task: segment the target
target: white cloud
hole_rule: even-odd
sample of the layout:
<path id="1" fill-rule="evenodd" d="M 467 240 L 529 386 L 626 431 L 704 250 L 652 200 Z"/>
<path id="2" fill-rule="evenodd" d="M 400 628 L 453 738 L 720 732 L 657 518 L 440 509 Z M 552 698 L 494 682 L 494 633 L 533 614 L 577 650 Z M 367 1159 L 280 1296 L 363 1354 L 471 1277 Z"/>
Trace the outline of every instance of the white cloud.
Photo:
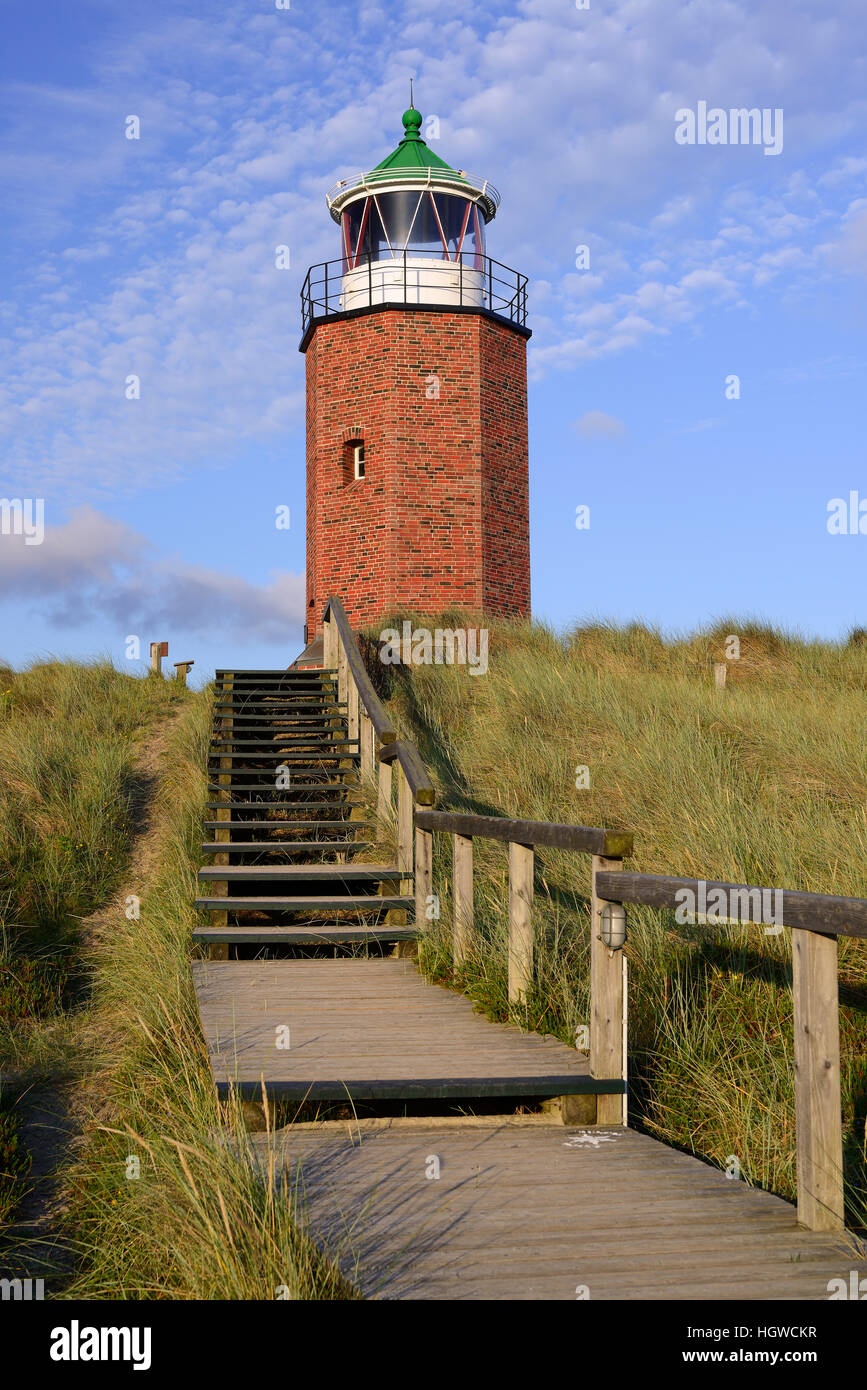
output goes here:
<path id="1" fill-rule="evenodd" d="M 115 622 L 125 633 L 163 625 L 194 635 L 230 638 L 236 642 L 281 640 L 304 623 L 305 577 L 283 571 L 273 571 L 268 583 L 259 586 L 242 577 L 159 555 L 152 545 L 130 527 L 88 506 L 74 510 L 64 524 L 46 526 L 43 543 L 27 545 L 24 536 L 0 535 L 0 602 L 14 600 L 37 612 L 57 629 L 78 628 L 94 620 Z"/>
<path id="2" fill-rule="evenodd" d="M 623 422 L 601 411 L 596 410 L 588 412 L 575 422 L 575 429 L 586 439 L 596 438 L 615 439 L 624 436 L 627 432 L 626 427 Z"/>

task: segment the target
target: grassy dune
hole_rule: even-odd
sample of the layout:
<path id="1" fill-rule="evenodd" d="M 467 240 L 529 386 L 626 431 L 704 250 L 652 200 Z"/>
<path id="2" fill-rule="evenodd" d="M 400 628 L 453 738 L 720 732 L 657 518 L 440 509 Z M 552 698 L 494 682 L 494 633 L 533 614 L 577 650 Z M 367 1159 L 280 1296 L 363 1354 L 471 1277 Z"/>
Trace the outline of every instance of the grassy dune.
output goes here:
<path id="1" fill-rule="evenodd" d="M 99 1084 L 88 1096 L 87 1144 L 71 1175 L 69 1225 L 79 1251 L 79 1273 L 69 1292 L 73 1296 L 103 1299 L 145 1298 L 205 1299 L 344 1298 L 351 1293 L 298 1230 L 291 1174 L 281 1174 L 272 1164 L 263 1172 L 246 1141 L 245 1113 L 238 1104 L 222 1105 L 214 1092 L 189 969 L 197 870 L 207 789 L 205 769 L 210 722 L 210 699 L 197 696 L 171 735 L 164 755 L 151 833 L 152 862 L 131 890 L 141 895 L 140 919 L 128 921 L 121 902 L 105 917 L 92 948 L 93 991 L 89 1042 L 99 1069 Z"/>
<path id="2" fill-rule="evenodd" d="M 488 675 L 442 665 L 379 668 L 377 678 L 439 783 L 442 803 L 454 809 L 631 829 L 637 838 L 633 869 L 867 897 L 867 749 L 862 734 L 867 706 L 867 647 L 817 643 L 732 620 L 684 640 L 668 641 L 643 626 L 585 625 L 560 637 L 540 625 L 491 626 Z M 678 926 L 673 916 L 633 907 L 629 915 L 631 1118 L 662 1138 L 725 1165 L 736 1155 L 746 1179 L 792 1198 L 795 1183 L 790 936 L 766 937 L 759 928 Z M 572 1041 L 588 1016 L 588 863 L 585 857 L 542 850 L 536 861 L 537 984 L 520 1016 L 526 1026 Z M 452 975 L 449 837 L 436 836 L 435 876 L 442 916 L 430 924 L 422 960 L 430 974 L 464 990 L 497 1019 L 508 1016 L 505 946 L 507 875 L 505 848 L 476 842 L 476 950 L 466 969 Z M 867 1156 L 867 945 L 850 941 L 840 947 L 843 1089 L 850 1220 L 863 1223 Z M 725 638 L 738 634 L 741 658 L 729 662 L 726 692 L 714 692 L 711 664 L 725 659 Z M 427 628 L 456 626 L 467 618 L 402 615 Z M 590 787 L 575 787 L 579 767 L 589 769 Z"/>
<path id="3" fill-rule="evenodd" d="M 49 662 L 18 673 L 0 668 L 0 1057 L 0 1227 L 13 1216 L 30 1164 L 18 1132 L 16 1103 L 23 1086 L 58 1078 L 72 1067 L 76 1058 L 79 1014 L 86 990 L 78 948 L 80 920 L 103 903 L 116 883 L 132 838 L 137 804 L 143 790 L 133 768 L 140 738 L 179 696 L 170 685 L 125 676 L 104 661 L 91 664 Z"/>
<path id="4" fill-rule="evenodd" d="M 65 1088 L 83 1142 L 72 1159 L 61 1157 L 62 1221 L 34 1242 L 0 1238 L 0 1268 L 7 1257 L 22 1272 L 44 1272 L 49 1293 L 92 1298 L 258 1299 L 352 1297 L 352 1292 L 298 1232 L 293 1176 L 256 1163 L 246 1142 L 249 1108 L 219 1105 L 214 1093 L 190 976 L 191 932 L 207 781 L 210 693 L 196 695 L 171 682 L 129 678 L 106 664 L 49 663 L 19 674 L 0 670 L 0 1166 L 0 1230 L 14 1222 L 30 1166 L 19 1098 L 30 1085 Z"/>

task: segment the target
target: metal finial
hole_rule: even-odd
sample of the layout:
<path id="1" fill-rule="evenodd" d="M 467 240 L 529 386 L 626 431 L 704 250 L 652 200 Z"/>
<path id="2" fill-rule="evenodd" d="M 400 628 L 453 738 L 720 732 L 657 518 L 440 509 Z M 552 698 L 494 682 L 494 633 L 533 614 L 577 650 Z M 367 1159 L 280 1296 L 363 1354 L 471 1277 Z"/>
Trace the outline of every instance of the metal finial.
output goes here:
<path id="1" fill-rule="evenodd" d="M 410 108 L 414 110 L 413 87 L 413 80 L 414 79 L 410 78 Z"/>

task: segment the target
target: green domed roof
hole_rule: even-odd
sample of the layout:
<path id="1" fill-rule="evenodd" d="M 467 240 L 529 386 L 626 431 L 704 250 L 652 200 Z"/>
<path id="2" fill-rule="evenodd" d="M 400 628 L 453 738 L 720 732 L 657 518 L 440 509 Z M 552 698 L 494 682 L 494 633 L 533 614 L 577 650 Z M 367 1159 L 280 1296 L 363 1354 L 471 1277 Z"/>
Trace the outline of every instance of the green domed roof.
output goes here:
<path id="1" fill-rule="evenodd" d="M 326 196 L 332 218 L 339 222 L 345 206 L 379 184 L 393 187 L 436 187 L 459 196 L 464 193 L 477 204 L 486 221 L 490 221 L 496 214 L 500 199 L 496 188 L 486 179 L 480 179 L 462 170 L 455 170 L 430 149 L 420 133 L 423 120 L 422 114 L 412 106 L 401 116 L 405 134 L 396 148 L 372 170 L 353 179 L 340 179 Z"/>
<path id="2" fill-rule="evenodd" d="M 403 112 L 402 121 L 406 133 L 395 150 L 376 166 L 368 177 L 385 174 L 431 168 L 446 172 L 457 179 L 463 179 L 464 175 L 450 166 L 430 149 L 420 133 L 423 118 L 420 112 L 413 107 Z"/>

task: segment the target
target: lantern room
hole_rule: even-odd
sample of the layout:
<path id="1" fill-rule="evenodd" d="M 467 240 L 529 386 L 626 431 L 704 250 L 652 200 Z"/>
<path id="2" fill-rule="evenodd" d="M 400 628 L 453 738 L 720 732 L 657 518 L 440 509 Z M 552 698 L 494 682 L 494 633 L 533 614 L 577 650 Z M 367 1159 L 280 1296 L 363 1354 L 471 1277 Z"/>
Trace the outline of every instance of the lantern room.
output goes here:
<path id="1" fill-rule="evenodd" d="M 484 304 L 490 287 L 486 285 L 485 226 L 496 214 L 500 196 L 487 180 L 480 180 L 451 167 L 431 151 L 421 135 L 422 115 L 412 106 L 403 115 L 404 136 L 395 150 L 372 171 L 340 184 L 327 196 L 331 217 L 340 225 L 342 278 L 339 307 L 340 311 L 386 302 Z"/>

